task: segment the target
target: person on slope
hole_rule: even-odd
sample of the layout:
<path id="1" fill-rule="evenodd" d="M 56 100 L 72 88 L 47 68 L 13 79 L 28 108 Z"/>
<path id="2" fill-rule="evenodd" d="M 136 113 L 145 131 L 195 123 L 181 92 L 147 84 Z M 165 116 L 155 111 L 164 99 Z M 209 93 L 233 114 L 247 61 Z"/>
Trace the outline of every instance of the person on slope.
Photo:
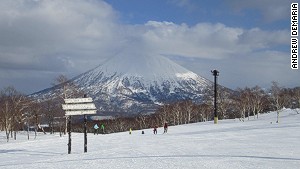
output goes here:
<path id="1" fill-rule="evenodd" d="M 105 134 L 104 128 L 105 130 L 104 124 L 101 124 L 101 128 L 102 134 Z"/>
<path id="2" fill-rule="evenodd" d="M 97 123 L 94 125 L 94 136 L 97 132 L 97 136 L 99 132 L 98 131 L 99 127 Z"/>
<path id="3" fill-rule="evenodd" d="M 153 129 L 153 133 L 156 134 L 157 134 L 157 128 L 158 128 L 156 124 Z"/>
<path id="4" fill-rule="evenodd" d="M 169 123 L 165 122 L 164 127 L 164 133 L 167 133 L 168 129 L 168 124 Z"/>

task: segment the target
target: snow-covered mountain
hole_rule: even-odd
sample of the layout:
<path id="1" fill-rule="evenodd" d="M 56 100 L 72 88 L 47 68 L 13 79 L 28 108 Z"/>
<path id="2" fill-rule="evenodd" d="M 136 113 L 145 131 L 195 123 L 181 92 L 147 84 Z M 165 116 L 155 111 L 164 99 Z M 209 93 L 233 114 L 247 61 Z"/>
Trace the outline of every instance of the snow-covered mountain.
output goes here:
<path id="1" fill-rule="evenodd" d="M 120 112 L 138 113 L 144 111 L 150 111 L 155 109 L 159 105 L 164 103 L 187 99 L 191 99 L 196 101 L 200 101 L 203 95 L 203 91 L 206 89 L 211 88 L 212 82 L 192 72 L 163 56 L 141 55 L 138 57 L 131 55 L 117 55 L 109 59 L 95 68 L 72 79 L 71 81 L 81 88 L 89 96 L 93 98 L 97 106 L 100 111 Z M 50 88 L 34 94 L 35 96 L 39 97 L 43 95 L 50 95 L 54 89 Z"/>

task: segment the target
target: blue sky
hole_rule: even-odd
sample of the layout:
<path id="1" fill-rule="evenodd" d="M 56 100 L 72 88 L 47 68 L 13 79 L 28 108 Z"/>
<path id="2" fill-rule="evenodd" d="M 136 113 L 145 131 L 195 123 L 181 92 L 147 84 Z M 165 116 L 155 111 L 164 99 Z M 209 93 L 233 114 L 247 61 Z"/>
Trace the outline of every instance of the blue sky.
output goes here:
<path id="1" fill-rule="evenodd" d="M 55 78 L 60 74 L 64 74 L 71 78 L 88 70 L 98 65 L 104 60 L 115 55 L 119 51 L 127 50 L 166 56 L 179 64 L 208 79 L 213 80 L 210 70 L 217 68 L 220 72 L 219 82 L 223 85 L 233 89 L 238 87 L 253 86 L 270 87 L 272 81 L 277 81 L 281 85 L 287 87 L 300 86 L 300 70 L 291 70 L 290 65 L 290 3 L 299 1 L 285 0 L 146 0 L 71 0 L 55 0 L 51 1 L 41 0 L 20 0 L 16 1 L 2 0 L 0 6 L 0 89 L 11 84 L 24 93 L 32 93 L 51 86 Z"/>
<path id="2" fill-rule="evenodd" d="M 276 0 L 260 1 L 255 1 L 251 4 L 240 5 L 247 1 L 213 0 L 162 0 L 131 0 L 127 1 L 111 0 L 105 0 L 110 4 L 120 13 L 121 22 L 129 24 L 143 24 L 150 20 L 161 21 L 169 21 L 178 24 L 185 23 L 191 26 L 202 22 L 217 23 L 219 22 L 232 27 L 237 27 L 248 28 L 259 27 L 270 30 L 275 29 L 287 29 L 289 26 L 289 13 L 283 13 L 279 16 L 273 16 L 266 11 L 267 8 L 271 8 L 274 1 L 277 6 L 272 10 L 277 10 L 277 8 L 282 8 L 282 4 L 289 4 L 289 1 L 283 2 L 276 2 Z M 261 9 L 260 5 L 269 5 L 270 7 L 266 6 Z"/>

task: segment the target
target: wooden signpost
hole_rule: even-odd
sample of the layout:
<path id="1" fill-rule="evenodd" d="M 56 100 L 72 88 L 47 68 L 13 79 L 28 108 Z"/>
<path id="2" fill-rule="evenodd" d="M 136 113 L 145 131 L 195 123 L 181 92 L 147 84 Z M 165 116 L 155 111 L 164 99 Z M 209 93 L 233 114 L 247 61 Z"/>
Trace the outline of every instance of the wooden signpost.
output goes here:
<path id="1" fill-rule="evenodd" d="M 87 150 L 87 128 L 86 130 L 87 119 L 86 115 L 89 114 L 96 114 L 97 109 L 96 108 L 95 104 L 93 102 L 92 98 L 88 98 L 84 97 L 85 98 L 80 98 L 64 99 L 65 104 L 62 105 L 63 110 L 65 110 L 65 115 L 67 116 L 68 120 L 68 132 L 69 136 L 68 147 L 68 154 L 71 154 L 71 116 L 78 115 L 84 115 L 84 151 L 86 154 Z"/>

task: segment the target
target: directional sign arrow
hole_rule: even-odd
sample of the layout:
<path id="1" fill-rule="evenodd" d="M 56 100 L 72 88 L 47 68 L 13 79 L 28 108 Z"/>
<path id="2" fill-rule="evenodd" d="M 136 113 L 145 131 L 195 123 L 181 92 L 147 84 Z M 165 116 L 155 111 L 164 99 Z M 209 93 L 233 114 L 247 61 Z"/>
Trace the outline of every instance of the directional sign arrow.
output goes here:
<path id="1" fill-rule="evenodd" d="M 65 103 L 67 104 L 74 103 L 72 104 L 77 103 L 88 103 L 93 102 L 92 98 L 74 98 L 70 99 L 64 99 Z"/>
<path id="2" fill-rule="evenodd" d="M 86 103 L 82 104 L 63 104 L 62 106 L 63 110 L 92 110 L 96 109 L 96 107 L 94 103 Z"/>
<path id="3" fill-rule="evenodd" d="M 77 115 L 93 114 L 96 114 L 96 111 L 98 110 L 73 110 L 69 111 L 66 111 L 66 115 L 65 113 L 66 116 Z"/>

